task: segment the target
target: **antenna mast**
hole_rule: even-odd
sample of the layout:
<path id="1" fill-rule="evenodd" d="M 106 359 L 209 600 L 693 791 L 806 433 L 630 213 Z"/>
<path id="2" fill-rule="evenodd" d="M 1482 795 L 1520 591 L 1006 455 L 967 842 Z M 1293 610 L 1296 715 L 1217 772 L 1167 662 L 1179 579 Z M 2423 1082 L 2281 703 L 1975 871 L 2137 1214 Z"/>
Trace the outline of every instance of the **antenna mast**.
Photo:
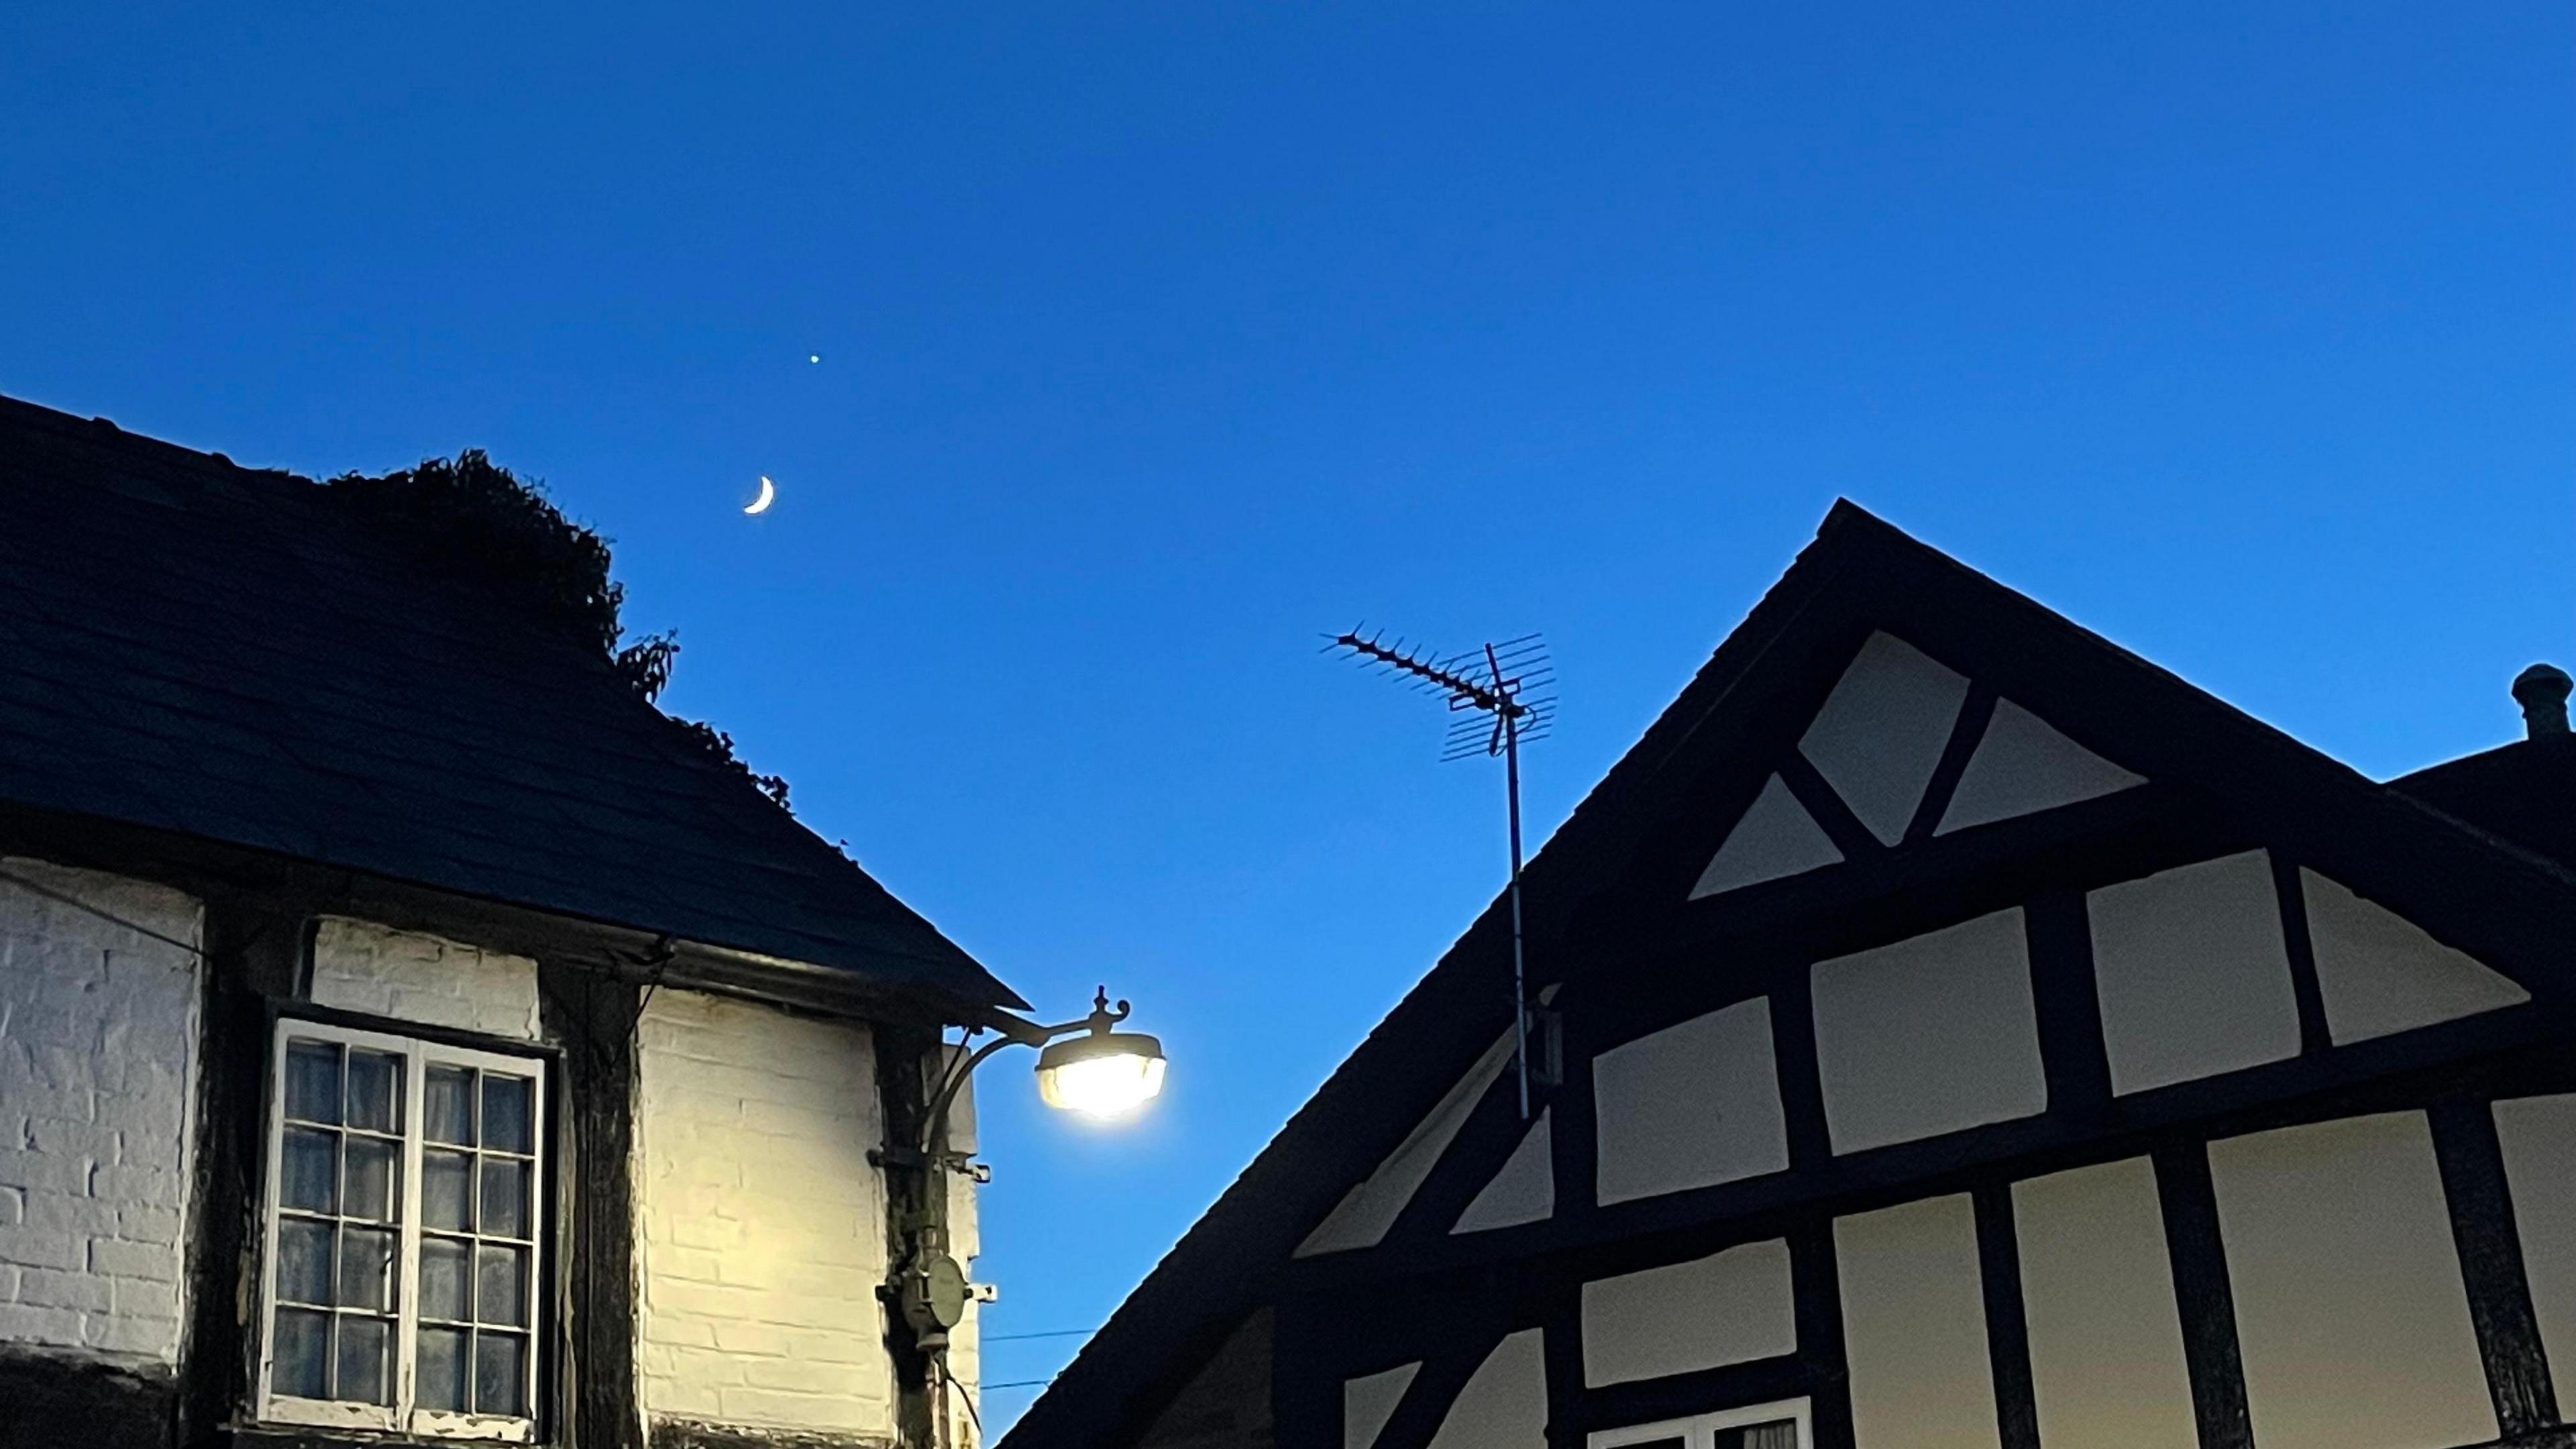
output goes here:
<path id="1" fill-rule="evenodd" d="M 1524 961 L 1522 887 L 1523 848 L 1520 803 L 1519 746 L 1543 738 L 1553 725 L 1555 697 L 1529 698 L 1530 691 L 1551 685 L 1554 675 L 1539 635 L 1531 634 L 1443 659 L 1399 639 L 1388 645 L 1381 633 L 1335 635 L 1326 650 L 1346 652 L 1366 666 L 1381 668 L 1413 683 L 1418 692 L 1441 695 L 1456 719 L 1441 755 L 1443 762 L 1481 755 L 1504 759 L 1509 828 L 1513 1014 L 1520 1115 L 1526 1122 L 1531 1110 L 1530 1030 L 1531 1016 Z"/>

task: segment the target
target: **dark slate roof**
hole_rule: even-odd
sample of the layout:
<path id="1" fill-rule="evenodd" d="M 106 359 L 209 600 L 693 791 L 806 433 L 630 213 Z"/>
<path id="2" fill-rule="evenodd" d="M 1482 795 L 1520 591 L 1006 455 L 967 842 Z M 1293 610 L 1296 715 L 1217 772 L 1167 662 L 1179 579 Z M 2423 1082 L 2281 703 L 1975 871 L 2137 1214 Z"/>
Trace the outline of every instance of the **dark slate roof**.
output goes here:
<path id="1" fill-rule="evenodd" d="M 865 986 L 971 1010 L 1024 1005 L 974 959 L 624 685 L 592 650 L 526 626 L 455 583 L 432 580 L 331 490 L 13 400 L 0 399 L 0 800 L 163 830 L 678 940 L 855 973 Z"/>
<path id="2" fill-rule="evenodd" d="M 2576 868 L 2576 734 L 2520 741 L 2390 780 L 2389 787 L 2511 842 Z"/>
<path id="3" fill-rule="evenodd" d="M 1696 850 L 1672 850 L 1673 815 L 1713 774 L 1758 780 L 1775 756 L 1746 746 L 1792 698 L 1806 702 L 1789 716 L 1802 725 L 1868 626 L 1881 624 L 2158 782 L 2223 802 L 2262 836 L 2335 869 L 2337 879 L 2469 944 L 2485 936 L 2499 962 L 2532 963 L 2526 986 L 2576 994 L 2563 943 L 2576 933 L 2576 871 L 2544 854 L 2553 829 L 2504 815 L 2502 798 L 2551 765 L 2532 749 L 2481 765 L 2472 759 L 2383 786 L 1914 539 L 1848 502 L 1838 502 L 1798 559 L 1526 867 L 1528 939 L 1581 932 L 1610 936 L 1641 908 L 1629 893 L 1646 871 L 1678 902 L 1728 821 L 1702 822 Z M 1159 1263 L 1002 1440 L 1000 1449 L 1114 1449 L 1129 1442 L 1247 1313 L 1279 1300 L 1292 1249 L 1408 1133 L 1472 1058 L 1509 1027 L 1510 915 L 1499 895 Z M 1971 855 L 1999 847 L 1964 832 L 1943 848 Z M 1569 993 L 1582 985 L 1579 968 L 1562 974 Z"/>

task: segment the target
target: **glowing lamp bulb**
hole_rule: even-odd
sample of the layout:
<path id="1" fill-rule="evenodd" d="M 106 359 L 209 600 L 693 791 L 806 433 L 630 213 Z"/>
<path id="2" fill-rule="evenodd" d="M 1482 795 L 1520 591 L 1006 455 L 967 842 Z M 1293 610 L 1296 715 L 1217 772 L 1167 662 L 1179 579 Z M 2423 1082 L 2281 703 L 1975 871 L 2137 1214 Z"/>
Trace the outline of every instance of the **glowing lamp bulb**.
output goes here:
<path id="1" fill-rule="evenodd" d="M 1167 1064 L 1158 1040 L 1147 1034 L 1096 1031 L 1092 1034 L 1050 1044 L 1040 1054 L 1037 1070 L 1041 1098 L 1048 1106 L 1105 1118 L 1122 1115 L 1160 1094 Z"/>

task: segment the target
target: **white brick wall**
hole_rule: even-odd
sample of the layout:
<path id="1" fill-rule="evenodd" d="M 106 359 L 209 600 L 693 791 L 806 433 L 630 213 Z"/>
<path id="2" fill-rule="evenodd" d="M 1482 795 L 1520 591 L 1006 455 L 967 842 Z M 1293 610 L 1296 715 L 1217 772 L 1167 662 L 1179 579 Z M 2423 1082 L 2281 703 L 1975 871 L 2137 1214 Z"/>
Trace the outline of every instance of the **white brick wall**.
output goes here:
<path id="1" fill-rule="evenodd" d="M 182 1320 L 182 1226 L 187 1208 L 199 1018 L 198 956 L 0 879 L 0 1342 L 84 1348 L 121 1360 L 176 1364 Z M 0 861 L 0 874 L 23 878 L 179 941 L 202 942 L 202 906 L 179 891 L 126 878 L 13 858 Z"/>
<path id="2" fill-rule="evenodd" d="M 747 1003 L 665 988 L 654 992 L 640 1028 L 636 1182 L 642 1284 L 640 1374 L 643 1403 L 649 1416 L 748 1427 L 892 1435 L 894 1390 L 875 1290 L 886 1274 L 884 1189 L 866 1154 L 883 1139 L 871 1038 L 862 1026 L 801 1018 Z"/>
<path id="3" fill-rule="evenodd" d="M 430 935 L 405 932 L 359 920 L 323 918 L 314 941 L 310 997 L 316 1004 L 414 1022 L 534 1041 L 539 1033 L 537 970 L 535 962 Z"/>

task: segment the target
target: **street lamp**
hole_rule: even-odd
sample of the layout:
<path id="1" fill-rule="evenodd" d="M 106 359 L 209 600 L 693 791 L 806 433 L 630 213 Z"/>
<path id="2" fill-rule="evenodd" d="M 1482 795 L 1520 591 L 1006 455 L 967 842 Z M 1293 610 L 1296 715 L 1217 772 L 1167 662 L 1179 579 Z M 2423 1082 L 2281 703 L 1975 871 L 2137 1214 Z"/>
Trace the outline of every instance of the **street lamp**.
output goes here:
<path id="1" fill-rule="evenodd" d="M 1039 1048 L 1036 1071 L 1041 1099 L 1050 1107 L 1105 1120 L 1123 1116 L 1161 1093 L 1167 1062 L 1157 1037 L 1115 1030 L 1132 1012 L 1126 999 L 1111 1004 L 1102 986 L 1087 1017 L 1051 1026 L 1004 1016 L 992 1023 L 998 1038 L 969 1052 L 961 1051 L 926 1102 L 917 1143 L 909 1154 L 888 1153 L 883 1160 L 919 1166 L 923 1192 L 906 1218 L 905 1249 L 883 1291 L 911 1333 L 913 1348 L 922 1355 L 935 1400 L 943 1401 L 950 1380 L 945 1362 L 949 1331 L 961 1321 L 970 1292 L 962 1266 L 947 1252 L 944 1171 L 968 1171 L 965 1156 L 944 1150 L 949 1111 L 970 1076 L 985 1060 L 1006 1047 L 1021 1045 Z"/>
<path id="2" fill-rule="evenodd" d="M 1131 1012 L 1125 999 L 1110 1009 L 1103 986 L 1096 996 L 1093 1013 L 1078 1025 L 1088 1033 L 1050 1043 L 1041 1050 L 1036 1069 L 1041 1099 L 1049 1106 L 1104 1119 L 1121 1116 L 1160 1094 L 1167 1065 L 1158 1038 L 1140 1033 L 1122 1033 L 1113 1028 Z"/>

